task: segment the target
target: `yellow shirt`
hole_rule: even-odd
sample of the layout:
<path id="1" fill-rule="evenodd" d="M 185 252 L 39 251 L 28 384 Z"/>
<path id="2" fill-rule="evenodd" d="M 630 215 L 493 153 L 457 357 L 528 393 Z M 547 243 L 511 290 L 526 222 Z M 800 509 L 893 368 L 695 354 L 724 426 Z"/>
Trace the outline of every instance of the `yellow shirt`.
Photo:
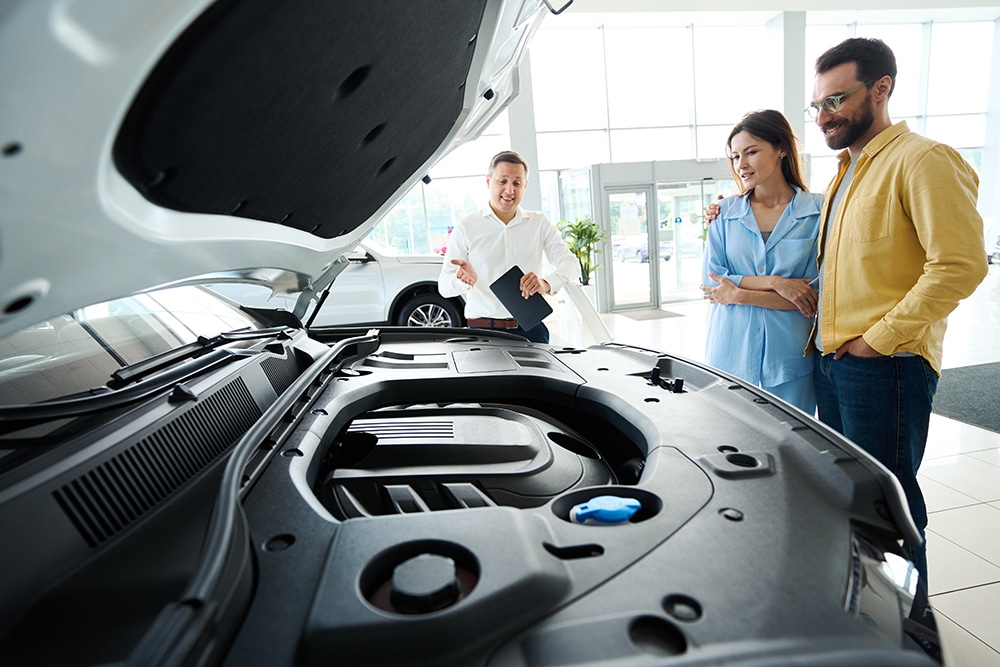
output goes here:
<path id="1" fill-rule="evenodd" d="M 962 299 L 970 295 L 987 274 L 982 219 L 977 210 L 978 177 L 956 150 L 909 131 L 904 121 L 883 130 L 866 145 L 858 159 L 854 174 L 832 220 L 821 226 L 818 263 L 824 273 L 821 294 L 821 340 L 824 353 L 832 353 L 849 340 L 860 336 L 883 356 L 906 351 L 924 357 L 940 376 L 946 319 Z M 828 218 L 830 202 L 851 160 L 846 150 L 839 155 L 839 172 L 827 190 L 821 221 Z"/>

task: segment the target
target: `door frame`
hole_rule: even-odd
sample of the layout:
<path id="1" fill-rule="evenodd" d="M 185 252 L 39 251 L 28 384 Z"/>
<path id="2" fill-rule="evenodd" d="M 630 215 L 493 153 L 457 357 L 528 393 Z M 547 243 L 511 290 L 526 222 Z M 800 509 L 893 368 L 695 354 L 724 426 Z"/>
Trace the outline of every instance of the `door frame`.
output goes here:
<path id="1" fill-rule="evenodd" d="M 684 181 L 689 182 L 711 179 L 719 181 L 732 179 L 728 159 L 708 159 L 704 160 L 682 160 L 674 161 L 595 164 L 572 172 L 590 171 L 590 194 L 595 221 L 609 236 L 604 243 L 599 261 L 603 263 L 611 254 L 609 192 L 634 192 L 647 189 L 648 204 L 652 211 L 648 216 L 647 230 L 655 228 L 654 234 L 658 234 L 660 225 L 658 200 L 656 191 L 659 183 Z M 599 270 L 596 274 L 597 289 L 596 302 L 599 312 L 607 313 L 613 310 L 627 310 L 639 308 L 658 308 L 661 304 L 651 296 L 649 304 L 644 306 L 629 304 L 627 308 L 614 308 L 611 271 Z M 656 290 L 656 299 L 660 297 L 660 267 L 658 263 L 650 271 L 653 276 L 651 291 Z M 654 245 L 649 247 L 658 248 L 659 239 L 657 235 Z"/>
<path id="2" fill-rule="evenodd" d="M 629 186 L 624 184 L 605 187 L 603 191 L 603 216 L 609 236 L 606 242 L 605 261 L 610 270 L 605 273 L 608 284 L 608 302 L 611 312 L 653 308 L 659 303 L 659 266 L 654 257 L 658 258 L 658 230 L 659 226 L 655 184 L 651 183 L 640 183 Z M 648 300 L 618 304 L 615 298 L 615 259 L 613 253 L 613 240 L 611 236 L 611 197 L 616 194 L 632 194 L 644 196 L 646 217 L 645 226 L 646 241 L 650 259 L 647 263 Z"/>

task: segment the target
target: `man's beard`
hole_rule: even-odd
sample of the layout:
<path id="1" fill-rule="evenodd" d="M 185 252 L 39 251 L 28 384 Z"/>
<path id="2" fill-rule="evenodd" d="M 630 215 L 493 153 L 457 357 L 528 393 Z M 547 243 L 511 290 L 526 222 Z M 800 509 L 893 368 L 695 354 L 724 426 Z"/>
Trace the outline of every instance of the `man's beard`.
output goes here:
<path id="1" fill-rule="evenodd" d="M 840 123 L 829 123 L 821 127 L 824 131 L 830 127 L 843 127 L 844 131 L 836 135 L 824 137 L 827 144 L 831 149 L 840 150 L 851 146 L 867 133 L 874 122 L 874 109 L 870 96 L 866 94 L 865 99 L 860 108 L 860 115 L 854 120 L 842 119 Z"/>

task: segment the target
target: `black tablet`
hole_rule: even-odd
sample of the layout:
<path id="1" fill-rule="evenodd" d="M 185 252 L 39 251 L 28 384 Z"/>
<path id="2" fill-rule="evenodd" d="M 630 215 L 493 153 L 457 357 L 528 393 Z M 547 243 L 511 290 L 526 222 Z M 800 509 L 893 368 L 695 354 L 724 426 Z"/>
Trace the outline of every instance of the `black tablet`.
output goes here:
<path id="1" fill-rule="evenodd" d="M 526 299 L 521 295 L 520 281 L 524 274 L 516 264 L 490 285 L 491 290 L 517 321 L 520 327 L 525 330 L 531 329 L 538 325 L 542 320 L 554 311 L 541 293 L 537 293 Z"/>

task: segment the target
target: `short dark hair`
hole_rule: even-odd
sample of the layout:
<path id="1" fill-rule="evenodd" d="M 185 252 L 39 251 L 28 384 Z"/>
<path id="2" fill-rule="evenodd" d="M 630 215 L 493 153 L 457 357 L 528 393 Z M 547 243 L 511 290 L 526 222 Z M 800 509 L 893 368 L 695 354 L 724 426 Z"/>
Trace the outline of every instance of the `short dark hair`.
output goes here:
<path id="1" fill-rule="evenodd" d="M 847 39 L 823 53 L 816 61 L 815 68 L 816 74 L 822 74 L 840 65 L 851 62 L 856 63 L 858 80 L 865 82 L 875 81 L 887 75 L 891 77 L 892 81 L 889 92 L 890 98 L 895 86 L 897 67 L 893 51 L 880 39 L 856 37 Z"/>
<path id="2" fill-rule="evenodd" d="M 797 140 L 787 118 L 777 110 L 761 110 L 747 113 L 733 128 L 727 140 L 727 156 L 729 155 L 732 141 L 737 134 L 745 132 L 757 139 L 769 143 L 777 150 L 785 152 L 785 157 L 781 162 L 782 173 L 787 182 L 803 191 L 807 191 L 796 146 Z M 741 182 L 730 160 L 730 168 L 737 184 Z"/>
<path id="3" fill-rule="evenodd" d="M 519 164 L 523 166 L 526 174 L 530 171 L 527 163 L 523 157 L 518 153 L 512 150 L 506 150 L 496 154 L 491 160 L 487 176 L 492 174 L 495 168 L 499 163 L 504 162 L 514 164 Z"/>

